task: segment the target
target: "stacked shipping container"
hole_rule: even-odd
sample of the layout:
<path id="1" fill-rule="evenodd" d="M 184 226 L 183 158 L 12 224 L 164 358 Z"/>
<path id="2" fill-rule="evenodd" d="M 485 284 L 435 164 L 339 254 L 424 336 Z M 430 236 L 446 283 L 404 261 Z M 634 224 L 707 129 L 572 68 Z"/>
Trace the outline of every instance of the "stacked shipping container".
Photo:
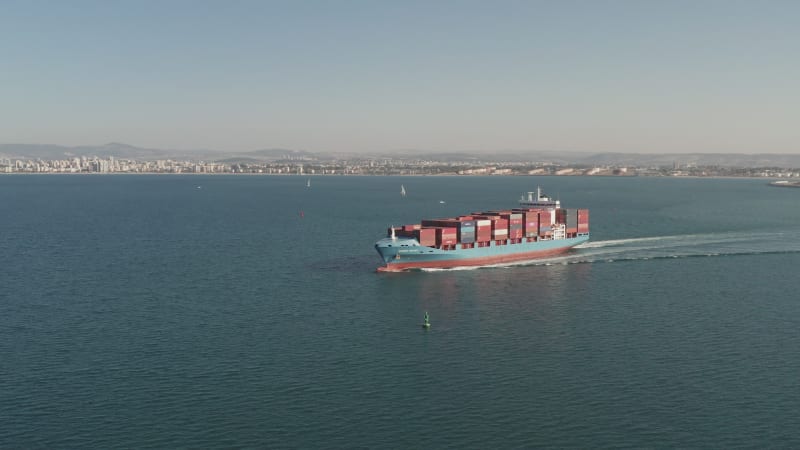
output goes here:
<path id="1" fill-rule="evenodd" d="M 492 233 L 492 240 L 504 240 L 508 239 L 508 220 L 503 218 L 499 218 L 491 221 Z"/>
<path id="2" fill-rule="evenodd" d="M 589 231 L 589 209 L 578 209 L 577 214 L 578 218 L 577 223 L 577 231 L 579 234 L 588 233 Z"/>
<path id="3" fill-rule="evenodd" d="M 491 220 L 487 219 L 476 219 L 476 242 L 487 242 L 491 241 L 492 237 L 492 233 Z"/>
<path id="4" fill-rule="evenodd" d="M 509 223 L 509 239 L 515 242 L 519 241 L 523 236 L 523 221 L 521 213 L 513 213 L 507 215 Z"/>
<path id="5" fill-rule="evenodd" d="M 475 220 L 470 216 L 463 216 L 453 219 L 427 219 L 422 221 L 422 227 L 439 227 L 454 228 L 456 231 L 458 243 L 466 244 L 475 243 Z"/>
<path id="6" fill-rule="evenodd" d="M 423 228 L 414 231 L 416 237 L 419 242 L 421 246 L 436 246 L 436 228 Z"/>
<path id="7" fill-rule="evenodd" d="M 555 218 L 555 223 L 564 224 L 568 235 L 589 232 L 589 211 L 585 209 L 558 209 L 554 211 L 535 209 L 514 209 L 483 212 L 467 216 L 443 219 L 426 219 L 419 224 L 405 225 L 401 227 L 389 228 L 388 233 L 399 236 L 416 238 L 422 246 L 445 248 L 452 248 L 459 244 L 486 246 L 493 240 L 497 244 L 516 243 L 527 237 L 528 241 L 542 237 L 550 237 Z"/>
<path id="8" fill-rule="evenodd" d="M 525 237 L 535 237 L 539 235 L 539 210 L 525 210 L 520 212 L 523 216 L 523 233 Z"/>
<path id="9" fill-rule="evenodd" d="M 439 227 L 435 228 L 436 232 L 436 247 L 449 247 L 453 246 L 457 244 L 457 235 L 456 228 L 452 227 Z"/>
<path id="10" fill-rule="evenodd" d="M 548 237 L 552 235 L 553 216 L 553 212 L 549 210 L 540 210 L 538 215 L 539 221 L 539 231 L 538 235 L 541 237 Z"/>
<path id="11" fill-rule="evenodd" d="M 558 209 L 556 212 L 557 222 L 565 224 L 567 234 L 588 233 L 589 231 L 589 218 L 587 209 Z"/>
<path id="12" fill-rule="evenodd" d="M 560 223 L 565 224 L 566 228 L 566 232 L 568 236 L 577 233 L 577 209 L 559 209 L 556 211 L 557 215 L 557 222 Z"/>

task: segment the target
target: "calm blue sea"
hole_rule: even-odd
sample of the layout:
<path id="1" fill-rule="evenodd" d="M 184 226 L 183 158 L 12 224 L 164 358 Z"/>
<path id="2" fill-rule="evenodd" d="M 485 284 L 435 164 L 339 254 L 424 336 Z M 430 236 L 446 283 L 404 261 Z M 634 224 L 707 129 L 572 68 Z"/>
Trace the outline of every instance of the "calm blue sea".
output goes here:
<path id="1" fill-rule="evenodd" d="M 765 180 L 571 177 L 313 177 L 283 176 L 110 176 L 0 175 L 0 448 L 405 448 L 662 447 L 800 447 L 800 189 L 773 188 Z M 388 227 L 484 209 L 513 207 L 521 194 L 539 185 L 568 207 L 590 208 L 592 241 L 565 256 L 519 266 L 376 274 L 379 257 L 372 247 Z M 427 332 L 419 326 L 426 310 L 433 325 Z"/>

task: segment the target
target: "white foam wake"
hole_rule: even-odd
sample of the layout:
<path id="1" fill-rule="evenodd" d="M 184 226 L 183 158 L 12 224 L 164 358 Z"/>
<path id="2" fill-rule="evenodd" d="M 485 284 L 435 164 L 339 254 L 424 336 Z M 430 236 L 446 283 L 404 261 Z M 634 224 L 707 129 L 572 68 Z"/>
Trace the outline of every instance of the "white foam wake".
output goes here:
<path id="1" fill-rule="evenodd" d="M 735 255 L 779 253 L 800 253 L 800 230 L 784 230 L 780 231 L 748 232 L 730 232 L 682 235 L 673 235 L 596 241 L 591 241 L 577 246 L 565 254 L 553 257 L 485 266 L 484 267 L 541 266 L 640 260 L 654 260 L 666 258 L 703 257 L 717 257 Z M 475 270 L 475 266 L 447 269 L 422 269 L 426 271 Z"/>

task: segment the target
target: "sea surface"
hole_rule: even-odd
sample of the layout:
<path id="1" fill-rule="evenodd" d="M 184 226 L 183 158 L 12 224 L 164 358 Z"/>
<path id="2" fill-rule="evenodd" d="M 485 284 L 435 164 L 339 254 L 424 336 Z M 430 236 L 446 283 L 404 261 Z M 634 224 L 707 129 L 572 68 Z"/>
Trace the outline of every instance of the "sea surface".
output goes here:
<path id="1" fill-rule="evenodd" d="M 381 449 L 440 448 L 800 448 L 800 189 L 777 189 L 758 179 L 726 179 L 563 177 L 401 177 L 120 175 L 0 175 L 0 448 L 358 448 Z M 372 245 L 391 226 L 488 209 L 513 207 L 521 194 L 539 185 L 569 208 L 590 208 L 591 241 L 561 257 L 511 266 L 387 274 L 374 272 L 380 260 Z M 433 326 L 426 331 L 420 325 L 426 310 Z"/>

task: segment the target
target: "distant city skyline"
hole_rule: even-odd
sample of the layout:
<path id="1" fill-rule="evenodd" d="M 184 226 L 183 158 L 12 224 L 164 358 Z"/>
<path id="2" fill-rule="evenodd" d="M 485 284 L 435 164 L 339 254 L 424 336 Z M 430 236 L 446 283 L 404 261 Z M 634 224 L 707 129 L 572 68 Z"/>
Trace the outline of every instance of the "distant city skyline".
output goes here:
<path id="1" fill-rule="evenodd" d="M 0 17 L 0 144 L 99 145 L 122 141 L 137 147 L 234 151 L 280 148 L 318 152 L 381 152 L 406 149 L 447 152 L 538 151 L 652 153 L 800 153 L 800 90 L 795 86 L 800 73 L 800 2 L 792 1 L 506 1 L 369 2 L 177 1 L 139 1 L 5 2 Z"/>

